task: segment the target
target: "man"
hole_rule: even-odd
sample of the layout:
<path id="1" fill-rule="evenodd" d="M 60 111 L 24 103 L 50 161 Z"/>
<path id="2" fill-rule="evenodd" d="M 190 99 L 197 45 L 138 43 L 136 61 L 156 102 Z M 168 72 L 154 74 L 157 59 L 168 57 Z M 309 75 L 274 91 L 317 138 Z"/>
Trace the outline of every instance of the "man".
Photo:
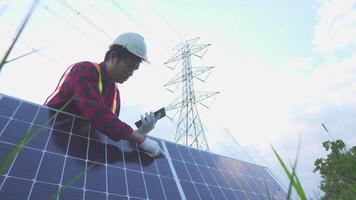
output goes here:
<path id="1" fill-rule="evenodd" d="M 66 70 L 52 95 L 46 99 L 45 105 L 58 109 L 64 107 L 64 111 L 70 112 L 85 118 L 97 129 L 106 135 L 111 139 L 116 141 L 124 139 L 137 143 L 139 147 L 147 154 L 153 157 L 165 154 L 157 142 L 144 136 L 154 128 L 156 120 L 152 112 L 150 114 L 146 113 L 145 119 L 142 115 L 141 117 L 143 124 L 137 130 L 133 130 L 130 126 L 118 118 L 120 110 L 120 98 L 116 83 L 122 84 L 132 76 L 134 71 L 138 69 L 141 62 L 147 61 L 146 52 L 147 54 L 146 45 L 144 39 L 140 34 L 130 32 L 119 35 L 114 41 L 105 55 L 104 62 L 99 64 L 90 62 L 80 62 L 72 65 Z"/>

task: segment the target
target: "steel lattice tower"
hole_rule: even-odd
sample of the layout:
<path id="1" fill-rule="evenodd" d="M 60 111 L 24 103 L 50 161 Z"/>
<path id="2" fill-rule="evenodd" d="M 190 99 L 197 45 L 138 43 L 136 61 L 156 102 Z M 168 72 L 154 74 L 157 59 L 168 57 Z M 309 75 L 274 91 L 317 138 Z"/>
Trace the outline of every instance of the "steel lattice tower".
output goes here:
<path id="1" fill-rule="evenodd" d="M 175 137 L 175 142 L 207 151 L 209 151 L 209 148 L 202 123 L 201 122 L 197 107 L 197 102 L 208 108 L 209 107 L 200 102 L 219 93 L 217 92 L 198 92 L 194 90 L 194 78 L 204 82 L 210 73 L 203 79 L 199 78 L 214 67 L 192 67 L 191 60 L 192 55 L 202 58 L 210 44 L 195 44 L 199 38 L 193 38 L 195 39 L 188 40 L 175 47 L 176 53 L 167 61 L 164 64 L 176 63 L 176 67 L 181 61 L 182 67 L 181 72 L 165 84 L 164 86 L 171 91 L 168 87 L 175 87 L 175 89 L 181 86 L 181 96 L 166 107 L 166 111 L 172 110 L 176 110 L 179 115 Z M 200 55 L 198 53 L 200 52 L 204 52 Z"/>

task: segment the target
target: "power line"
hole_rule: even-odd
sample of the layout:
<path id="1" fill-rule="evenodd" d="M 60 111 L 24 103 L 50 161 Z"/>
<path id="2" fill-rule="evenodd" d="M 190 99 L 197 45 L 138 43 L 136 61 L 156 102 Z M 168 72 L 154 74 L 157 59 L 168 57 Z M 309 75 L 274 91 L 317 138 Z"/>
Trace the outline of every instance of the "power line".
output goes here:
<path id="1" fill-rule="evenodd" d="M 235 154 L 232 153 L 230 149 L 228 149 L 225 145 L 219 138 L 220 137 L 216 137 L 219 142 L 220 143 L 222 147 L 224 147 L 225 150 L 230 154 L 232 158 L 235 157 Z"/>
<path id="2" fill-rule="evenodd" d="M 115 1 L 111 0 L 111 3 L 118 9 L 123 13 L 136 25 L 146 32 L 150 32 L 144 27 L 136 20 L 134 16 L 133 16 L 126 10 Z"/>
<path id="3" fill-rule="evenodd" d="M 50 46 L 52 45 L 48 45 L 39 49 L 33 49 L 33 47 L 31 51 L 16 57 L 10 60 L 7 60 L 6 63 L 9 63 L 24 57 L 32 54 L 37 53 L 42 50 L 49 47 Z"/>
<path id="4" fill-rule="evenodd" d="M 54 13 L 56 12 L 54 11 L 44 4 L 42 3 L 44 2 L 40 2 L 40 4 L 43 8 L 54 16 L 58 18 L 64 22 L 72 28 L 79 32 L 81 34 L 87 37 L 88 37 L 88 35 L 73 24 L 71 23 L 67 20 L 58 14 Z"/>
<path id="5" fill-rule="evenodd" d="M 62 21 L 70 27 L 79 33 L 80 33 L 80 35 L 85 37 L 85 38 L 90 41 L 97 40 L 95 41 L 100 42 L 103 47 L 108 45 L 106 44 L 100 40 L 98 40 L 92 36 L 88 35 L 87 33 L 83 31 L 74 24 L 69 21 L 65 18 L 61 16 L 61 15 L 57 13 L 52 9 L 50 8 L 42 2 L 40 2 L 40 4 L 42 7 L 44 9 L 52 15 L 56 17 L 60 20 Z"/>
<path id="6" fill-rule="evenodd" d="M 73 24 L 71 23 L 67 20 L 58 14 L 57 14 L 51 9 L 49 7 L 42 3 L 42 7 L 52 14 L 58 18 L 63 21 L 71 27 L 76 30 L 80 33 L 84 35 L 89 39 L 90 39 L 88 35 L 86 34 Z M 164 82 L 165 81 L 169 79 L 161 73 L 156 69 L 149 65 L 148 65 L 152 70 L 162 78 L 164 78 Z M 98 7 L 91 3 L 90 5 L 96 10 L 102 14 L 105 18 L 110 19 L 108 16 L 103 13 L 103 11 L 98 8 Z M 68 5 L 74 13 L 79 13 L 78 15 L 80 15 L 80 14 L 77 10 L 69 6 L 69 5 L 69 4 L 61 0 L 57 0 L 57 1 L 61 1 L 63 3 L 68 7 Z M 97 27 L 94 23 L 91 22 L 92 25 L 93 23 L 95 27 Z"/>
<path id="7" fill-rule="evenodd" d="M 36 48 L 29 46 L 31 45 L 26 44 L 22 42 L 18 42 L 18 43 L 23 45 L 24 46 L 25 46 L 33 51 L 34 51 L 40 55 L 56 63 L 61 63 L 58 60 L 51 57 L 42 52 L 38 51 L 45 48 L 37 49 Z M 6 35 L 4 36 L 11 38 L 9 39 L 14 39 L 14 38 L 2 32 L 0 32 L 0 34 Z M 47 48 L 49 46 L 51 46 L 49 45 L 47 46 L 45 47 Z M 8 60 L 7 63 L 9 62 Z"/>
<path id="8" fill-rule="evenodd" d="M 134 16 L 133 16 L 126 10 L 115 1 L 111 1 L 114 6 L 122 12 L 136 25 L 140 28 L 147 33 L 151 35 L 149 31 L 145 28 L 136 20 Z M 150 65 L 149 64 L 145 64 L 150 68 L 158 75 L 162 78 L 164 79 L 164 81 L 168 80 L 168 78 L 156 69 Z M 168 51 L 168 48 L 153 36 L 154 39 L 163 49 Z M 92 6 L 96 8 L 98 7 Z M 99 10 L 98 8 L 97 10 Z"/>
<path id="9" fill-rule="evenodd" d="M 63 4 L 68 8 L 73 11 L 73 12 L 77 14 L 76 15 L 80 17 L 89 24 L 110 39 L 112 39 L 112 38 L 108 33 L 103 30 L 98 26 L 86 17 L 84 16 L 77 10 L 71 6 L 65 1 L 63 0 L 56 0 L 59 2 Z"/>
<path id="10" fill-rule="evenodd" d="M 256 164 L 256 161 L 253 159 L 252 158 L 239 143 L 231 134 L 227 129 L 224 129 L 225 131 L 233 141 L 235 143 L 239 146 L 240 146 L 240 147 L 244 153 L 252 162 Z"/>
<path id="11" fill-rule="evenodd" d="M 162 78 L 165 80 L 163 81 L 167 81 L 168 79 L 168 77 L 167 77 L 156 69 L 157 68 L 152 67 L 150 64 L 144 63 L 144 64 L 154 71 L 154 72 Z"/>
<path id="12" fill-rule="evenodd" d="M 14 39 L 2 60 L 0 64 L 0 72 L 3 66 L 6 62 L 7 58 L 11 52 L 20 35 L 25 27 L 35 8 L 38 2 L 38 0 L 35 0 L 32 5 L 24 21 L 20 27 L 20 28 L 17 33 Z"/>
<path id="13" fill-rule="evenodd" d="M 104 18 L 108 20 L 118 26 L 120 26 L 120 24 L 118 23 L 110 17 L 103 11 L 93 4 L 91 3 L 88 4 L 92 7 L 103 16 L 104 16 Z"/>
<path id="14" fill-rule="evenodd" d="M 163 17 L 163 16 L 154 5 L 147 0 L 145 1 L 156 14 L 170 29 L 178 36 L 181 41 L 184 41 L 184 37 L 168 22 L 169 21 L 164 18 L 166 17 Z"/>
<path id="15" fill-rule="evenodd" d="M 144 31 L 148 34 L 160 45 L 163 50 L 168 51 L 169 49 L 168 47 L 163 44 L 160 40 L 156 39 L 155 35 L 152 35 L 150 31 L 144 27 L 141 23 L 138 22 L 134 16 L 133 16 L 126 10 L 115 1 L 111 0 L 113 1 L 111 1 L 114 6 L 128 17 L 133 23 Z"/>

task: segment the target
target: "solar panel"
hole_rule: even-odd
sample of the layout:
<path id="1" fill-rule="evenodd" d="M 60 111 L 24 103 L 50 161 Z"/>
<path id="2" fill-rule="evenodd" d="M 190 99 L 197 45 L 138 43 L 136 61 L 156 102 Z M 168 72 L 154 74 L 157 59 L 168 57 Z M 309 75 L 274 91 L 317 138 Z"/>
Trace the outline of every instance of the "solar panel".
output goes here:
<path id="1" fill-rule="evenodd" d="M 123 140 L 119 142 L 110 141 L 104 135 L 92 128 L 86 120 L 68 113 L 57 111 L 50 108 L 0 94 L 0 199 L 55 199 L 76 200 L 81 199 L 96 200 L 151 199 L 155 200 L 198 199 L 213 199 L 218 200 L 229 199 L 285 199 L 286 193 L 269 173 L 265 167 L 198 150 L 159 139 L 160 144 L 167 154 L 167 158 L 160 158 L 152 159 L 138 149 L 136 145 Z"/>

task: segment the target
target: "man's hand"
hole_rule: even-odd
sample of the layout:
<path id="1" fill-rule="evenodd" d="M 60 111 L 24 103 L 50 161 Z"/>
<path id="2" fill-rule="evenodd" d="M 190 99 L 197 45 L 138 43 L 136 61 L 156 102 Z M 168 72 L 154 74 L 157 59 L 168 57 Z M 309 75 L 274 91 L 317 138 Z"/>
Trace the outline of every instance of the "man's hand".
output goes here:
<path id="1" fill-rule="evenodd" d="M 141 120 L 142 124 L 141 125 L 138 129 L 137 131 L 140 133 L 145 135 L 151 131 L 154 127 L 157 119 L 155 117 L 153 113 L 154 112 L 149 112 L 151 113 L 145 113 L 145 118 L 142 114 L 141 116 Z M 159 116 L 158 117 L 159 119 Z"/>
<path id="2" fill-rule="evenodd" d="M 145 139 L 142 143 L 138 145 L 140 149 L 142 149 L 145 153 L 151 157 L 165 156 L 165 154 L 163 150 L 160 147 L 157 141 L 153 140 L 149 138 L 145 138 Z"/>

